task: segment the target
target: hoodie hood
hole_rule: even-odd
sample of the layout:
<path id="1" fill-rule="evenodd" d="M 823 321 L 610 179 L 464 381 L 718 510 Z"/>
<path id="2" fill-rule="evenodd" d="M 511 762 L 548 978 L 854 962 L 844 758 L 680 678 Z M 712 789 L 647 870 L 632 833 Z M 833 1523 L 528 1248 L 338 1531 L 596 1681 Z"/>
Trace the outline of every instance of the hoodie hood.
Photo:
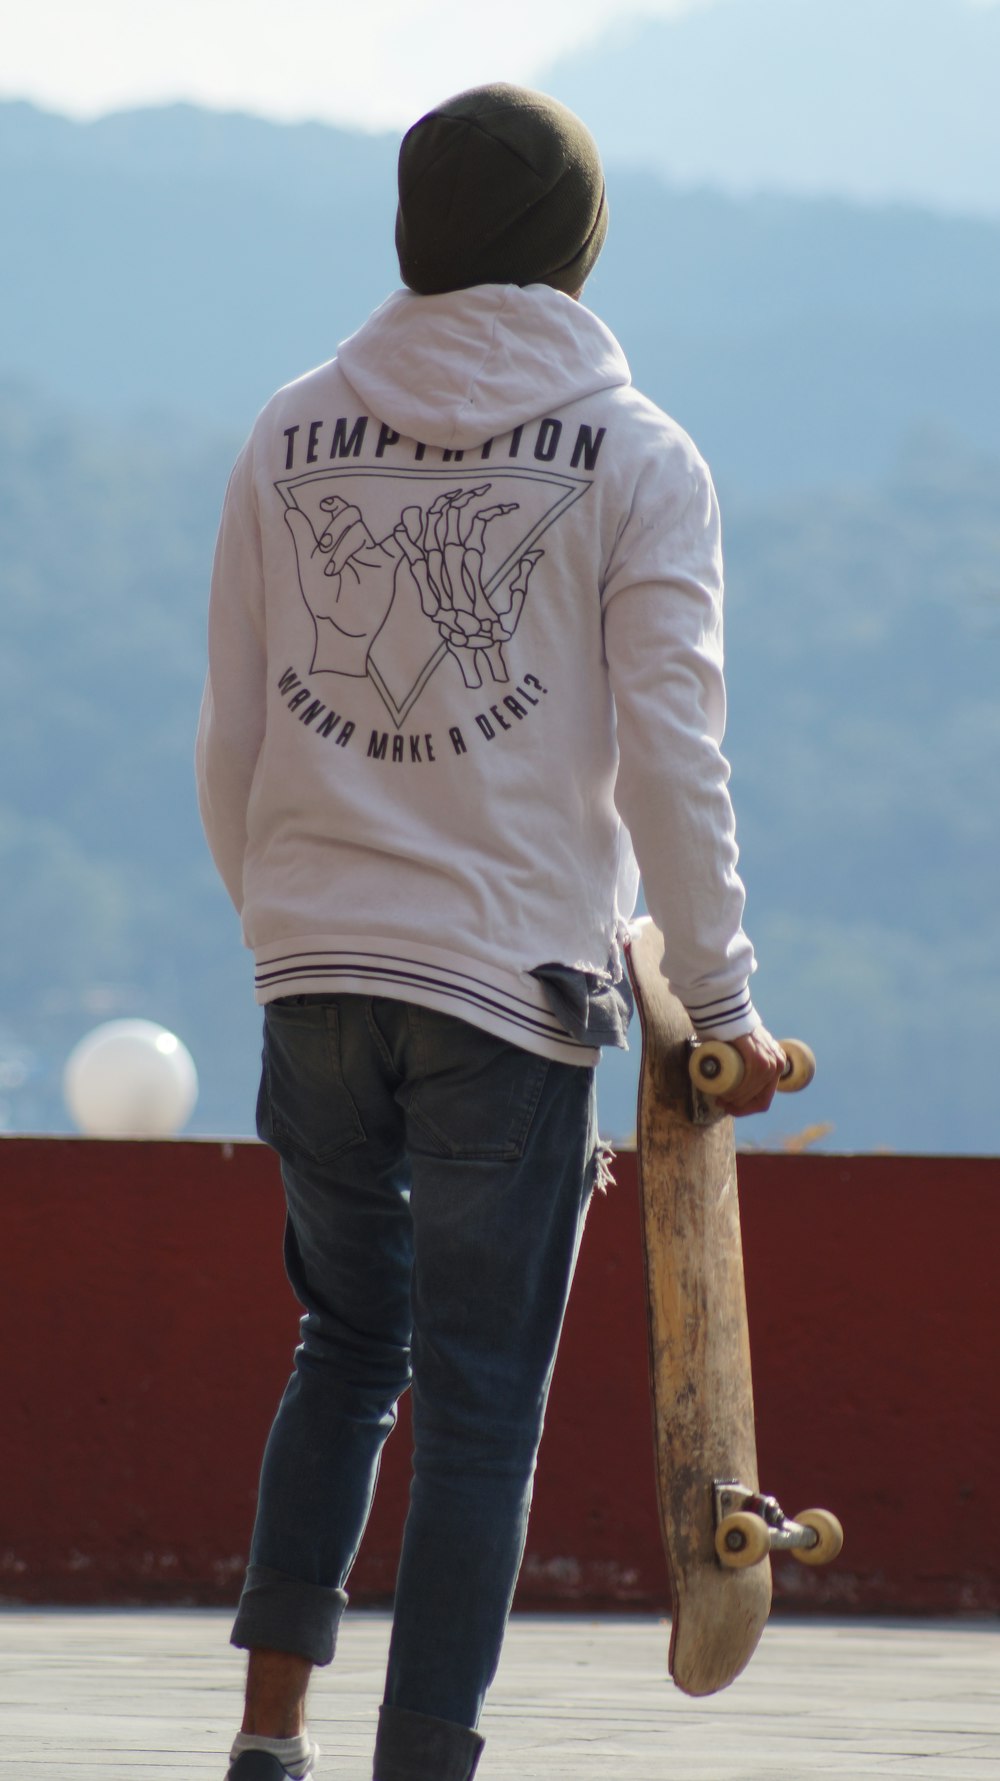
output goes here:
<path id="1" fill-rule="evenodd" d="M 338 350 L 337 365 L 369 413 L 407 438 L 451 450 L 468 449 L 597 392 L 631 383 L 626 357 L 609 329 L 581 303 L 547 286 L 479 285 L 430 297 L 402 291 L 392 294 Z"/>

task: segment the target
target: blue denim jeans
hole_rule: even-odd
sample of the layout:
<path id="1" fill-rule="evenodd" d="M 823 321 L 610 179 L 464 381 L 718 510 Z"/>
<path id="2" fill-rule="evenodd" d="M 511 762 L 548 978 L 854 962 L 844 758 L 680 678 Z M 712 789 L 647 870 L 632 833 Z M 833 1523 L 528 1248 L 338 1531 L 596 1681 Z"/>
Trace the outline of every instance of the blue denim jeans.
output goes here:
<path id="1" fill-rule="evenodd" d="M 273 1002 L 266 1009 L 258 1132 L 280 1155 L 287 1202 L 285 1257 L 289 1280 L 305 1312 L 295 1365 L 266 1445 L 247 1580 L 233 1632 L 234 1644 L 296 1652 L 319 1664 L 331 1661 L 349 1575 L 372 1503 L 381 1451 L 403 1390 L 412 1386 L 413 1476 L 399 1568 L 380 1738 L 385 1748 L 378 1781 L 425 1781 L 430 1769 L 459 1781 L 473 1770 L 478 1738 L 470 1740 L 495 1673 L 523 1550 L 545 1403 L 598 1157 L 593 1070 L 540 1058 L 450 1016 L 397 1000 L 346 996 Z M 433 1743 L 438 1728 L 457 1734 L 450 1751 Z"/>

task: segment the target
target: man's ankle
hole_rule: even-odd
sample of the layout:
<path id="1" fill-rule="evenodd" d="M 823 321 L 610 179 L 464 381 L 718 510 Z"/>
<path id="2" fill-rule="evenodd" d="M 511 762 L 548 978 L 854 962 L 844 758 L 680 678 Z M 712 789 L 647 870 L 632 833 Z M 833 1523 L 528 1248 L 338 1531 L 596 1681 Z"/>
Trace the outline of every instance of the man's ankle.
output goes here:
<path id="1" fill-rule="evenodd" d="M 241 1728 L 244 1733 L 274 1739 L 286 1739 L 302 1736 L 306 1727 L 305 1702 L 312 1666 L 311 1661 L 296 1654 L 265 1650 L 252 1650 L 248 1665 L 245 1709 Z"/>

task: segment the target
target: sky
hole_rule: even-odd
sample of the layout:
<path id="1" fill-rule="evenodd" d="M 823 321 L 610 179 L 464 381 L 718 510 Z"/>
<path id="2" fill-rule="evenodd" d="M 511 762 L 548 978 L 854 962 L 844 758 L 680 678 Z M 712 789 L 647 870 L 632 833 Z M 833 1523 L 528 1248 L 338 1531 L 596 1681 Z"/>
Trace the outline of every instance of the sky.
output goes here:
<path id="1" fill-rule="evenodd" d="M 0 98 L 21 98 L 83 120 L 114 111 L 187 100 L 218 110 L 240 110 L 275 120 L 315 120 L 397 135 L 433 104 L 464 87 L 499 78 L 541 86 L 552 63 L 644 18 L 664 18 L 717 7 L 730 14 L 753 0 L 491 0 L 224 0 L 10 0 L 0 37 Z M 859 145 L 864 173 L 852 183 L 842 168 L 836 190 L 977 210 L 985 208 L 979 186 L 986 184 L 989 214 L 995 214 L 994 190 L 973 134 L 945 130 L 940 142 L 931 128 L 920 137 L 921 152 L 908 161 L 905 176 L 877 178 L 878 168 Z M 690 131 L 684 146 L 691 168 L 674 147 L 668 163 L 690 181 L 740 185 L 726 141 L 726 114 L 709 139 Z M 1000 7 L 1000 0 L 869 0 L 873 10 L 882 5 L 894 32 L 900 19 L 911 19 L 915 46 L 928 8 Z M 798 117 L 803 136 L 823 139 L 830 117 L 801 118 L 803 90 L 790 95 L 788 118 Z M 886 66 L 885 132 L 875 105 L 876 124 L 891 148 L 895 64 Z M 972 178 L 948 186 L 948 168 L 971 151 Z M 835 29 L 837 0 L 793 0 L 804 11 L 820 5 Z M 747 188 L 775 186 L 773 173 L 754 163 Z M 782 189 L 788 177 L 787 155 L 781 142 L 777 149 Z M 811 190 L 812 175 L 803 160 L 799 183 Z M 630 133 L 627 119 L 614 138 L 620 144 Z M 656 147 L 668 150 L 652 119 Z M 828 168 L 814 189 L 829 188 Z M 783 114 L 774 110 L 770 119 L 784 128 Z M 907 124 L 904 107 L 896 123 Z M 850 14 L 857 31 L 857 5 Z"/>
<path id="2" fill-rule="evenodd" d="M 670 15 L 712 2 L 706 0 L 478 0 L 266 0 L 31 0 L 7 11 L 0 62 L 0 97 L 29 99 L 49 109 L 80 117 L 184 98 L 216 108 L 248 110 L 276 119 L 309 118 L 378 130 L 403 127 L 445 95 L 494 78 L 529 84 L 560 54 L 582 46 L 620 18 Z"/>

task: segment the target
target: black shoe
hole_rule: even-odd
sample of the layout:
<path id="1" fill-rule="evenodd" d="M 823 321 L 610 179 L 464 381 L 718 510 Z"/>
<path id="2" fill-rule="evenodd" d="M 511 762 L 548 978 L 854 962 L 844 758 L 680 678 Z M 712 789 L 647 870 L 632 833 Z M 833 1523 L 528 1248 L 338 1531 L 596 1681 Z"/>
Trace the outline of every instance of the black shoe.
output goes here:
<path id="1" fill-rule="evenodd" d="M 256 1750 L 244 1750 L 228 1768 L 226 1781 L 289 1781 L 288 1772 L 277 1757 L 267 1752 Z"/>

